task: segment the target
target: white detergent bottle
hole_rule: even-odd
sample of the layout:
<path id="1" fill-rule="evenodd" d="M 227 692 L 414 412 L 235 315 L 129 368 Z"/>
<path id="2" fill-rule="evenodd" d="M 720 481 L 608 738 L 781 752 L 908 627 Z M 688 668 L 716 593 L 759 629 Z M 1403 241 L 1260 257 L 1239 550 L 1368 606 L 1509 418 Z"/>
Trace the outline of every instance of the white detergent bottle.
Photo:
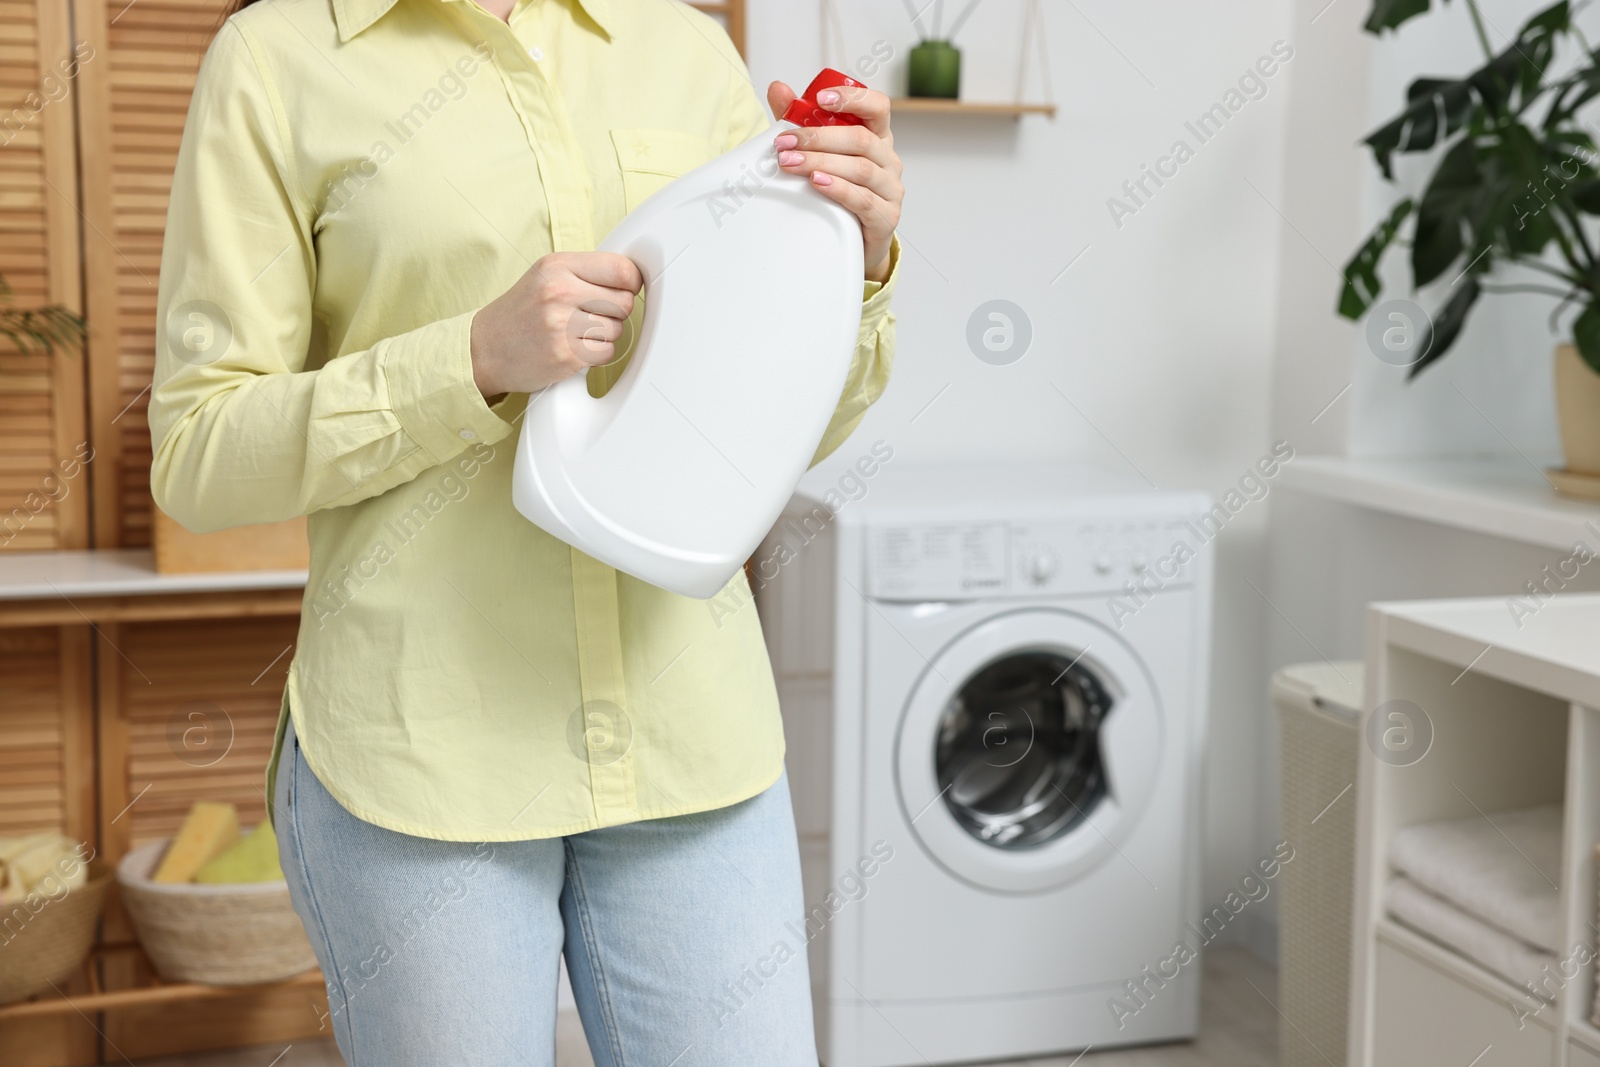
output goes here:
<path id="1" fill-rule="evenodd" d="M 626 217 L 600 244 L 600 250 L 625 255 L 637 264 L 645 280 L 643 321 L 627 367 L 603 398 L 591 397 L 583 373 L 548 388 L 530 400 L 521 430 L 513 476 L 513 502 L 518 511 L 545 531 L 610 566 L 673 592 L 702 599 L 714 596 L 733 577 L 776 520 L 804 473 L 840 399 L 857 340 L 861 312 L 863 241 L 858 219 L 813 188 L 808 178 L 778 168 L 773 139 L 798 125 L 860 124 L 860 119 L 815 108 L 815 93 L 830 86 L 862 84 L 832 70 L 823 72 L 769 130 L 661 188 Z"/>

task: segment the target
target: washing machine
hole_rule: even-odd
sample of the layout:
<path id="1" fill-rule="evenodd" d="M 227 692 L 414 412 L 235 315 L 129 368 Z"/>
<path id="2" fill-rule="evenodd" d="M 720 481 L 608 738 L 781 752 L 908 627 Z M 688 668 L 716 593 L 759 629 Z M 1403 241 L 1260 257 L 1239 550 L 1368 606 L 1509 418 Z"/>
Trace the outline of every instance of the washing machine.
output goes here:
<path id="1" fill-rule="evenodd" d="M 807 481 L 753 561 L 753 581 L 783 706 L 790 784 L 800 834 L 807 914 L 789 930 L 809 951 L 821 1059 L 829 1067 L 879 1067 L 1011 1058 L 1188 1038 L 1197 1031 L 1200 982 L 1199 876 L 1211 570 L 1205 495 L 1157 490 L 1092 470 L 1040 465 L 909 465 L 881 445 L 837 480 Z"/>

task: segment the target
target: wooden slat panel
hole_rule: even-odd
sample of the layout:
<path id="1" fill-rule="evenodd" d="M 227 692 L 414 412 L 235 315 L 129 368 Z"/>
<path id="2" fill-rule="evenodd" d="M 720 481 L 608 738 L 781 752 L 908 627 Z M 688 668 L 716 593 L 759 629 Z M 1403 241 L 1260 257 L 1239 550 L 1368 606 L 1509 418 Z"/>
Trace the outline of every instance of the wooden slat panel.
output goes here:
<path id="1" fill-rule="evenodd" d="M 0 769 L 0 836 L 54 830 L 98 848 L 94 816 L 93 737 L 89 629 L 85 625 L 0 630 Z M 0 1023 L 0 1063 L 10 1067 L 60 1067 L 98 1062 L 98 1037 L 79 1017 L 16 1020 Z M 86 979 L 76 977 L 64 989 L 83 993 Z"/>
<path id="2" fill-rule="evenodd" d="M 0 837 L 45 831 L 65 832 L 68 822 L 66 729 L 63 722 L 60 631 L 56 627 L 7 631 L 0 631 L 0 677 L 5 677 L 5 690 L 0 702 Z"/>
<path id="3" fill-rule="evenodd" d="M 121 851 L 175 832 L 192 802 L 198 799 L 229 801 L 238 806 L 242 824 L 253 825 L 263 816 L 265 799 L 260 790 L 299 619 L 294 617 L 123 624 L 115 648 L 103 648 L 116 668 L 116 708 L 102 726 L 103 757 L 116 759 L 118 766 L 106 768 L 104 814 L 108 828 L 108 847 Z M 124 806 L 131 804 L 125 815 L 109 823 Z M 117 734 L 115 746 L 108 745 L 111 731 Z"/>
<path id="4" fill-rule="evenodd" d="M 150 443 L 146 421 L 147 391 L 154 365 L 154 316 L 161 247 L 171 176 L 198 65 L 221 19 L 227 0 L 143 0 L 130 7 L 120 0 L 88 0 L 78 5 L 80 23 L 105 60 L 85 71 L 81 129 L 86 211 L 92 227 L 85 248 L 90 313 L 91 419 L 99 478 L 94 482 L 96 543 L 101 546 L 137 547 L 151 544 L 151 502 L 149 489 Z"/>
<path id="5" fill-rule="evenodd" d="M 255 825 L 266 815 L 263 779 L 299 620 L 295 615 L 232 619 L 121 623 L 102 626 L 98 653 L 100 665 L 100 823 L 105 854 L 115 859 L 148 840 L 173 835 L 195 799 L 222 800 L 237 805 L 242 825 Z M 208 1003 L 201 1019 L 186 1005 L 107 1014 L 108 1062 L 117 1056 L 112 1047 L 133 1058 L 254 1041 L 290 1040 L 317 1032 L 318 1020 L 303 991 L 267 993 Z M 133 988 L 150 980 L 144 964 L 136 958 L 105 963 L 108 988 Z M 125 914 L 115 906 L 107 913 L 105 939 L 131 937 Z"/>
<path id="6" fill-rule="evenodd" d="M 68 0 L 38 0 L 28 3 L 0 2 L 0 268 L 19 308 L 55 303 L 81 310 L 78 201 L 73 93 L 80 64 L 73 57 Z M 0 550 L 42 550 L 88 546 L 88 478 L 62 478 L 61 468 L 84 443 L 84 360 L 78 345 L 51 356 L 24 353 L 0 339 Z"/>

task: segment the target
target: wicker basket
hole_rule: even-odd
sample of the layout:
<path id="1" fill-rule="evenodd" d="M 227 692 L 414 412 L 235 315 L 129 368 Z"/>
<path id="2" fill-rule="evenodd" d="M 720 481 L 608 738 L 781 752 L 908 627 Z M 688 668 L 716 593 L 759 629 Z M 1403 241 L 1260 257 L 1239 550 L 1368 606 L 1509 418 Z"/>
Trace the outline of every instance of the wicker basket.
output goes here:
<path id="1" fill-rule="evenodd" d="M 1298 848 L 1294 862 L 1284 867 L 1279 882 L 1279 963 L 1280 1067 L 1318 1067 L 1346 1062 L 1356 822 L 1354 791 L 1360 746 L 1363 666 L 1358 662 L 1300 664 L 1286 667 L 1273 676 L 1272 695 L 1281 728 L 1280 833 Z"/>
<path id="2" fill-rule="evenodd" d="M 24 999 L 60 985 L 80 969 L 92 946 L 97 925 L 114 873 L 106 862 L 96 859 L 89 862 L 87 882 L 58 899 L 48 901 L 42 908 L 23 919 L 18 914 L 28 914 L 20 904 L 4 908 L 5 929 L 0 938 L 0 1004 Z"/>
<path id="3" fill-rule="evenodd" d="M 117 875 L 123 903 L 133 922 L 140 942 L 157 970 L 164 979 L 220 985 L 253 985 L 283 980 L 318 966 L 298 915 L 294 912 L 285 881 L 237 884 L 157 884 L 149 879 L 168 843 L 165 839 L 144 844 L 128 853 L 119 864 Z"/>
<path id="4" fill-rule="evenodd" d="M 1590 1021 L 1595 1026 L 1600 1027 L 1600 983 L 1597 983 L 1595 997 L 1591 1012 Z M 1594 865 L 1597 878 L 1600 878 L 1600 844 L 1596 844 L 1593 855 Z"/>

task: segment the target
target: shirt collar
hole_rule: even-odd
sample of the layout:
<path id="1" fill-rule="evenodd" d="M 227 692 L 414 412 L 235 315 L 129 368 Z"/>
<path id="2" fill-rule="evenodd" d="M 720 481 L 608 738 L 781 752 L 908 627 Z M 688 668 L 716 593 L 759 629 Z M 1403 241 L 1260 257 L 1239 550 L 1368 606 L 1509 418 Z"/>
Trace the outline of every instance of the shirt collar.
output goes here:
<path id="1" fill-rule="evenodd" d="M 397 0 L 332 0 L 333 12 L 341 43 L 346 43 L 374 23 L 394 6 Z M 611 0 L 573 0 L 574 6 L 580 8 L 600 29 L 609 38 L 614 36 L 615 16 Z"/>

